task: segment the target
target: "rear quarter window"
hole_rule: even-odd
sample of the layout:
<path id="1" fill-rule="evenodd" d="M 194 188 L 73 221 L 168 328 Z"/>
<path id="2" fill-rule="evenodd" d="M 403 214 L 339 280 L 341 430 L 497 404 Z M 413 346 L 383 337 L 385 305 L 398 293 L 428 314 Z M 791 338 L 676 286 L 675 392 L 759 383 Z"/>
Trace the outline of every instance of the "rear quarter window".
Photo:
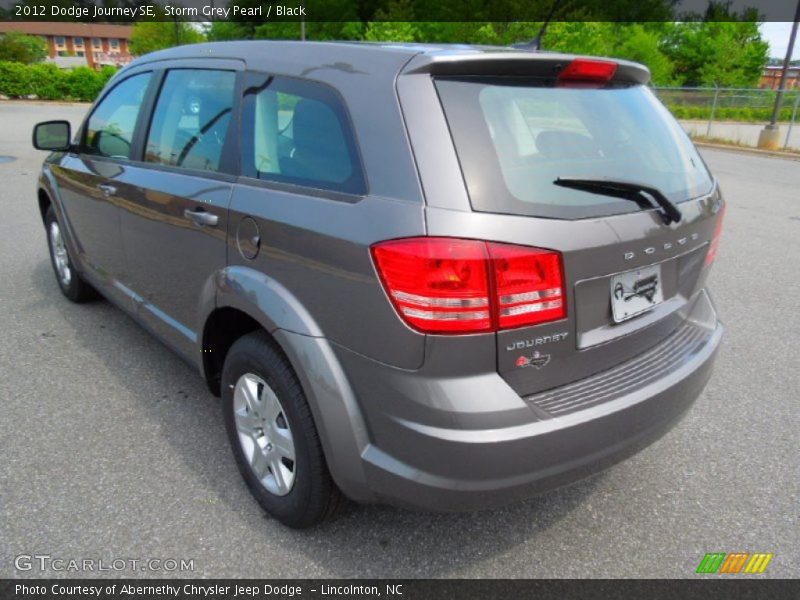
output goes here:
<path id="1" fill-rule="evenodd" d="M 635 203 L 554 185 L 557 177 L 571 177 L 628 180 L 658 188 L 674 202 L 681 202 L 710 192 L 713 184 L 711 177 L 693 145 L 669 113 L 648 89 L 640 85 L 616 85 L 603 88 L 556 87 L 551 80 L 524 78 L 473 79 L 436 79 L 436 85 L 449 125 L 474 210 L 567 219 L 589 218 L 641 210 Z"/>
<path id="2" fill-rule="evenodd" d="M 259 86 L 248 89 L 245 97 L 243 121 L 243 172 L 246 176 L 261 180 L 277 182 L 360 195 L 366 192 L 365 182 L 350 121 L 342 99 L 331 89 L 324 85 L 309 81 L 285 77 L 262 77 L 263 81 Z"/>

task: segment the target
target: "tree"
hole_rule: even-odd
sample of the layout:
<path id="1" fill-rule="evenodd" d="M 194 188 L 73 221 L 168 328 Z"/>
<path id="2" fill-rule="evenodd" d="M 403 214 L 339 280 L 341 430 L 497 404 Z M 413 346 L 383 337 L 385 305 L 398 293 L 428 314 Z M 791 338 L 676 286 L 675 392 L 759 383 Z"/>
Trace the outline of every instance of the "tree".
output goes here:
<path id="1" fill-rule="evenodd" d="M 363 39 L 364 29 L 364 24 L 359 21 L 322 21 L 312 21 L 305 24 L 306 39 L 312 41 L 357 40 Z M 254 31 L 254 39 L 301 40 L 301 25 L 299 21 L 279 21 L 260 24 Z"/>
<path id="2" fill-rule="evenodd" d="M 620 24 L 619 34 L 616 38 L 616 44 L 609 56 L 630 60 L 644 64 L 650 70 L 653 84 L 661 86 L 674 85 L 674 64 L 662 49 L 662 40 L 665 30 L 661 23 L 648 23 L 646 24 Z"/>
<path id="3" fill-rule="evenodd" d="M 313 5 L 314 20 L 305 22 L 306 39 L 316 41 L 343 40 L 359 40 L 364 38 L 365 24 L 361 19 L 356 0 L 327 0 Z M 297 18 L 274 18 L 263 22 L 234 17 L 230 20 L 211 21 L 207 30 L 208 41 L 244 40 L 249 39 L 272 39 L 299 40 L 301 36 L 301 21 Z M 235 6 L 242 8 L 262 7 L 263 14 L 267 14 L 268 3 L 261 0 L 233 0 L 227 5 L 230 10 Z"/>
<path id="4" fill-rule="evenodd" d="M 244 27 L 245 24 L 233 21 L 223 20 L 212 21 L 208 27 L 206 33 L 208 41 L 223 41 L 253 39 L 253 34 Z"/>
<path id="5" fill-rule="evenodd" d="M 205 36 L 190 23 L 177 21 L 154 22 L 138 22 L 134 24 L 130 42 L 131 53 L 135 55 L 141 55 L 158 50 L 179 45 L 195 43 L 205 41 Z"/>
<path id="6" fill-rule="evenodd" d="M 610 56 L 614 47 L 615 23 L 607 22 L 593 22 L 555 22 L 550 24 L 543 42 L 543 48 L 549 51 L 600 56 Z"/>
<path id="7" fill-rule="evenodd" d="M 542 42 L 543 50 L 627 59 L 645 64 L 651 71 L 653 83 L 657 85 L 693 85 L 756 86 L 767 59 L 768 46 L 760 37 L 757 12 L 751 9 L 732 13 L 730 2 L 710 2 L 704 13 L 675 16 L 680 0 L 584 0 L 580 2 L 561 0 Z M 306 22 L 306 39 L 313 40 L 355 39 L 379 41 L 507 45 L 534 40 L 542 25 L 541 19 L 553 8 L 553 0 L 464 0 L 457 3 L 437 0 L 328 0 L 315 9 L 315 22 Z M 212 22 L 208 34 L 209 39 L 300 39 L 300 24 L 295 20 L 273 20 L 266 23 L 242 20 L 237 22 Z M 266 5 L 266 0 L 231 0 L 236 4 L 247 6 Z M 458 22 L 468 14 L 474 21 Z"/>
<path id="8" fill-rule="evenodd" d="M 414 17 L 414 12 L 411 0 L 391 0 L 386 9 L 380 9 L 374 13 L 374 21 L 368 23 L 364 37 L 367 41 L 379 41 L 410 42 L 417 41 L 420 33 L 418 24 L 412 21 Z"/>
<path id="9" fill-rule="evenodd" d="M 666 38 L 664 46 L 665 53 L 675 65 L 674 74 L 680 85 L 694 86 L 753 87 L 757 85 L 763 69 L 767 62 L 769 45 L 760 36 L 757 22 L 753 21 L 741 22 L 716 21 L 708 22 L 675 24 Z"/>
<path id="10" fill-rule="evenodd" d="M 43 61 L 47 57 L 48 53 L 46 42 L 40 38 L 36 36 L 27 35 L 16 31 L 9 31 L 0 38 L 0 61 L 11 61 L 29 64 Z"/>

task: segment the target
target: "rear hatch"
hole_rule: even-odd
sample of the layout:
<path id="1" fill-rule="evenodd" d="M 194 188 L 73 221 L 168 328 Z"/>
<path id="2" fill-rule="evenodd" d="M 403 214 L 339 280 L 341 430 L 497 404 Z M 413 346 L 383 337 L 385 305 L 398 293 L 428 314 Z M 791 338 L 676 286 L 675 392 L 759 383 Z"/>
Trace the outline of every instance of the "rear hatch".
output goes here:
<path id="1" fill-rule="evenodd" d="M 687 319 L 708 272 L 710 244 L 720 221 L 722 204 L 715 182 L 693 145 L 670 114 L 645 85 L 647 71 L 629 66 L 619 70 L 614 62 L 576 59 L 543 65 L 538 76 L 443 75 L 434 77 L 474 212 L 485 214 L 485 239 L 557 251 L 561 256 L 565 315 L 520 327 L 500 328 L 497 334 L 497 371 L 521 395 L 526 396 L 575 381 L 637 357 L 675 335 Z"/>

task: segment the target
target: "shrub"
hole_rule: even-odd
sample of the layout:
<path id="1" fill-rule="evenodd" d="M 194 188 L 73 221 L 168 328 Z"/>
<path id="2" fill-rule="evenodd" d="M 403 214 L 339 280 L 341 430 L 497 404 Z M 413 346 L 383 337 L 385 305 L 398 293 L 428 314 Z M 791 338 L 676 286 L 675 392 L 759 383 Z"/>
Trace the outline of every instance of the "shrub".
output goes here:
<path id="1" fill-rule="evenodd" d="M 34 95 L 43 100 L 56 100 L 69 99 L 65 82 L 67 72 L 60 69 L 55 65 L 51 63 L 46 63 L 29 66 L 31 91 L 28 93 Z"/>
<path id="2" fill-rule="evenodd" d="M 109 66 L 105 66 L 101 68 L 99 74 L 104 86 L 116 73 L 118 69 L 115 67 Z"/>
<path id="3" fill-rule="evenodd" d="M 673 114 L 676 118 L 680 119 L 684 119 L 688 118 L 688 112 L 687 107 L 679 105 L 677 106 L 670 107 Z"/>
<path id="4" fill-rule="evenodd" d="M 689 111 L 690 119 L 702 119 L 707 117 L 710 111 L 709 109 L 705 109 L 704 107 L 692 106 Z"/>
<path id="5" fill-rule="evenodd" d="M 10 97 L 22 97 L 31 94 L 30 87 L 30 69 L 25 65 L 21 63 L 4 61 L 0 63 L 0 93 Z"/>
<path id="6" fill-rule="evenodd" d="M 714 113 L 714 121 L 729 120 L 753 123 L 769 121 L 772 115 L 772 108 L 767 106 L 756 107 L 750 106 L 718 106 Z M 711 116 L 711 106 L 667 105 L 676 119 L 695 120 L 708 120 Z M 790 97 L 783 105 L 779 114 L 779 121 L 786 122 L 791 121 L 794 97 Z"/>
<path id="7" fill-rule="evenodd" d="M 718 107 L 715 112 L 715 117 L 721 119 L 726 120 L 735 118 L 735 113 L 736 109 L 727 107 Z"/>
<path id="8" fill-rule="evenodd" d="M 63 70 L 51 63 L 43 63 L 27 65 L 14 62 L 0 62 L 0 93 L 13 98 L 24 98 L 32 95 L 44 100 L 72 100 L 90 102 L 94 100 L 108 81 L 117 72 L 114 67 L 106 67 L 98 72 L 86 67 L 79 67 L 72 70 Z"/>
<path id="9" fill-rule="evenodd" d="M 68 96 L 77 99 L 84 101 L 91 101 L 99 94 L 103 87 L 104 83 L 101 79 L 99 73 L 86 67 L 80 67 L 69 71 L 65 79 L 65 84 Z"/>

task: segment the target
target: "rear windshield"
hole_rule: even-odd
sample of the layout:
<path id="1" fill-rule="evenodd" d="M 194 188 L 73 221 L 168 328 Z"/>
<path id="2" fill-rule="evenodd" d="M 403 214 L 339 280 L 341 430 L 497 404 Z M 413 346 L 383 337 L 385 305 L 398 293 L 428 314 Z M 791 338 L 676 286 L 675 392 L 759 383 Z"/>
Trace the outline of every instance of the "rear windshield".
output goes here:
<path id="1" fill-rule="evenodd" d="M 712 189 L 712 178 L 691 142 L 667 110 L 646 87 L 639 85 L 610 86 L 603 88 L 554 87 L 552 80 L 508 78 L 442 79 L 435 81 L 444 108 L 474 210 L 565 219 L 576 219 L 618 214 L 642 210 L 637 203 L 553 185 L 554 180 L 560 177 L 633 181 L 657 188 L 675 203 L 708 194 Z"/>

